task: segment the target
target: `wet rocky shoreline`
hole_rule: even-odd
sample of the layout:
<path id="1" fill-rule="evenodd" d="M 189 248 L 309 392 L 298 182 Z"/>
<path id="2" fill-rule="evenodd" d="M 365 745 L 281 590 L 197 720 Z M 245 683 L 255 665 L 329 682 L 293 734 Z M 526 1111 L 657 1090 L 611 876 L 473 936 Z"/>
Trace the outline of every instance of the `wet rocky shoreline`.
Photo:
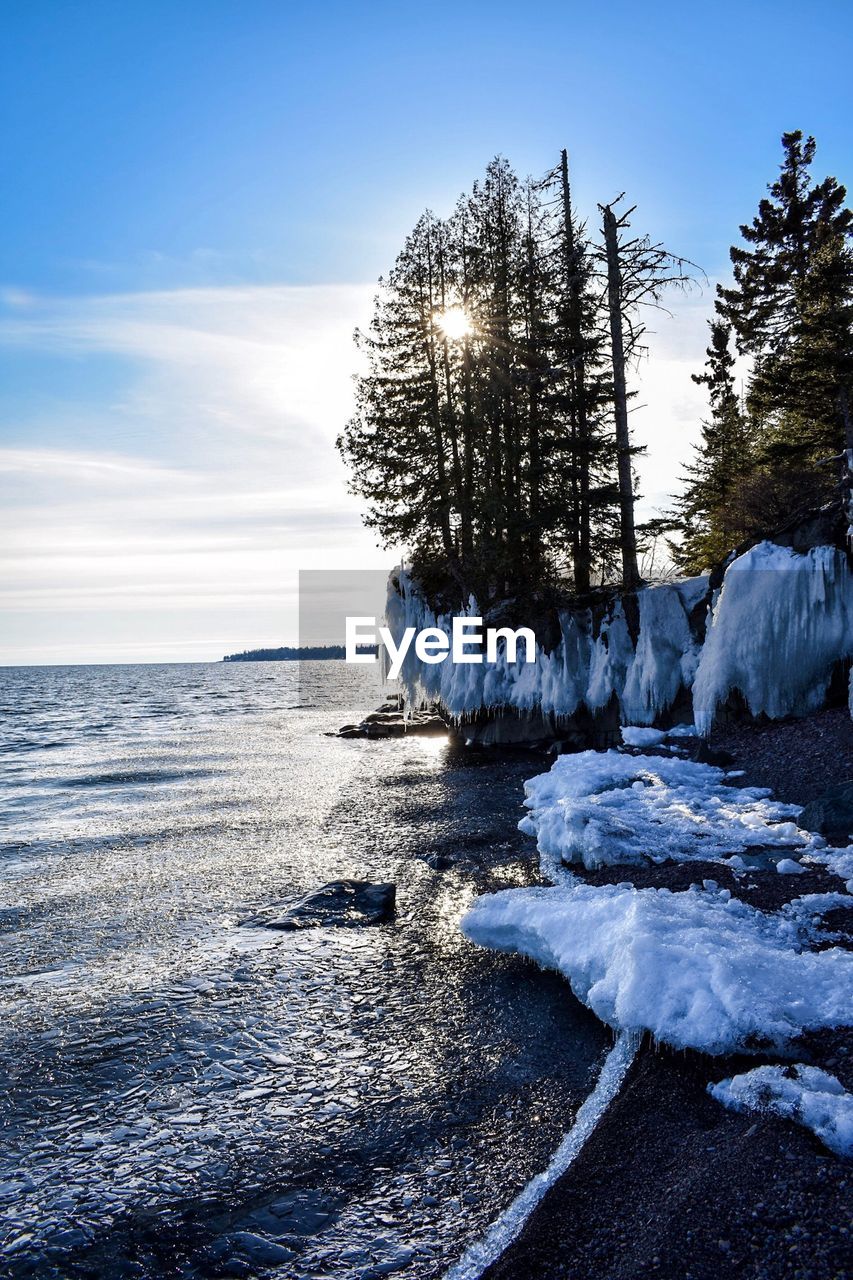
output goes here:
<path id="1" fill-rule="evenodd" d="M 830 1153 L 810 1132 L 769 1114 L 728 1112 L 706 1092 L 708 1084 L 757 1065 L 757 1058 L 679 1052 L 648 1042 L 643 1045 L 624 1086 L 568 1173 L 552 1188 L 508 1251 L 485 1273 L 489 1280 L 599 1280 L 630 1280 L 645 1275 L 677 1276 L 682 1280 L 840 1280 L 853 1271 L 853 1164 Z M 731 725 L 718 729 L 705 749 L 726 754 L 746 785 L 767 786 L 788 803 L 807 805 L 853 778 L 853 726 L 846 708 L 833 708 L 801 720 Z M 680 890 L 707 877 L 754 906 L 770 912 L 805 894 L 838 891 L 838 879 L 815 865 L 796 876 L 779 875 L 771 868 L 738 875 L 714 862 L 572 869 L 590 884 L 630 881 L 638 886 Z M 793 1058 L 828 1070 L 853 1091 L 853 1033 L 848 1029 L 805 1034 L 792 1049 Z M 823 921 L 834 946 L 853 947 L 851 911 L 832 911 Z"/>

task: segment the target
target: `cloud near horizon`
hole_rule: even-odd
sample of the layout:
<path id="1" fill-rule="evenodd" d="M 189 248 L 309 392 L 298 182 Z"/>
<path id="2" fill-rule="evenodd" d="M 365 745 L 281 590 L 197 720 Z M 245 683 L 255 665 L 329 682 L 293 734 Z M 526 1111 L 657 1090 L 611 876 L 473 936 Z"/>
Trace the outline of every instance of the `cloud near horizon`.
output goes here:
<path id="1" fill-rule="evenodd" d="M 333 441 L 352 408 L 353 328 L 368 321 L 373 285 L 208 288 L 56 299 L 8 293 L 0 320 L 0 357 L 17 372 L 14 391 L 0 402 L 0 536 L 0 607 L 4 620 L 0 663 L 217 659 L 227 650 L 295 641 L 297 569 L 388 567 L 396 557 L 378 549 L 362 524 Z M 641 467 L 646 515 L 667 502 L 705 406 L 689 375 L 701 365 L 711 301 L 707 294 L 675 300 L 677 317 L 657 316 L 631 427 L 651 448 Z"/>

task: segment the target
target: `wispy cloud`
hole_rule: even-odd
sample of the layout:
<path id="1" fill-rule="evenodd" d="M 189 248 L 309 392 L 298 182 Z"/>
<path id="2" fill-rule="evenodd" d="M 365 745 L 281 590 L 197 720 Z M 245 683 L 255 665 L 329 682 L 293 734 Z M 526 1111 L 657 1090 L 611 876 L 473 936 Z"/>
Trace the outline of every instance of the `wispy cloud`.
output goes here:
<path id="1" fill-rule="evenodd" d="M 5 297 L 0 319 L 0 354 L 36 357 L 31 395 L 9 404 L 0 427 L 0 606 L 6 622 L 0 661 L 167 657 L 218 657 L 224 648 L 293 640 L 296 635 L 296 573 L 299 568 L 382 567 L 392 560 L 363 528 L 333 441 L 352 409 L 353 328 L 369 319 L 371 286 L 204 288 L 65 299 L 40 298 L 18 290 Z M 707 293 L 676 300 L 677 316 L 654 315 L 649 358 L 641 367 L 632 425 L 637 439 L 649 442 L 648 457 L 639 461 L 645 516 L 665 505 L 704 411 L 704 396 L 689 378 L 702 364 L 711 299 Z M 76 373 L 69 389 L 63 373 L 71 362 Z"/>
<path id="2" fill-rule="evenodd" d="M 351 339 L 354 326 L 366 320 L 372 290 L 365 286 L 310 286 L 195 289 L 74 299 L 30 299 L 9 308 L 0 322 L 0 346 L 16 346 L 58 356 L 119 356 L 134 362 L 137 371 L 120 404 L 111 406 L 118 416 L 173 423 L 176 411 L 191 415 L 188 425 L 286 442 L 298 433 L 328 437 L 331 423 L 339 424 L 349 411 L 355 356 Z"/>
<path id="3" fill-rule="evenodd" d="M 157 655 L 188 656 L 219 657 L 224 640 L 233 646 L 293 639 L 296 633 L 294 585 L 298 568 L 389 563 L 361 526 L 356 502 L 346 493 L 345 476 L 333 445 L 352 407 L 353 328 L 369 315 L 370 288 L 331 287 L 211 289 L 59 300 L 14 297 L 0 323 L 0 348 L 38 353 L 40 380 L 70 358 L 93 372 L 67 401 L 53 396 L 49 413 L 34 417 L 9 412 L 0 433 L 1 542 L 0 605 L 15 637 L 0 649 L 0 661 L 25 661 L 29 653 L 54 655 L 79 661 L 89 633 L 94 652 L 142 656 L 152 642 L 141 636 L 140 614 L 159 626 Z M 115 375 L 101 380 L 103 361 L 121 360 L 118 395 Z M 85 427 L 86 449 L 75 444 Z"/>

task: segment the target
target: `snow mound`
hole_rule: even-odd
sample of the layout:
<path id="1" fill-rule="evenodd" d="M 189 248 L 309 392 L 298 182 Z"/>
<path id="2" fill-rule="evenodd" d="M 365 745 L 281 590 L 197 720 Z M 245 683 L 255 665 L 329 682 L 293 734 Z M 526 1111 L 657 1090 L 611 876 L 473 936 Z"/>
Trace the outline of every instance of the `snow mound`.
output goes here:
<path id="1" fill-rule="evenodd" d="M 696 737 L 700 736 L 696 726 L 692 724 L 680 724 L 668 729 L 658 729 L 641 726 L 623 725 L 621 729 L 622 740 L 625 745 L 636 748 L 652 747 L 661 745 L 669 740 L 684 737 Z"/>
<path id="2" fill-rule="evenodd" d="M 667 737 L 667 731 L 637 726 L 622 726 L 621 733 L 623 743 L 632 747 L 639 748 L 662 745 Z"/>
<path id="3" fill-rule="evenodd" d="M 845 554 L 831 545 L 812 548 L 806 555 L 763 541 L 729 565 L 710 622 L 696 672 L 693 694 L 695 721 L 701 733 L 709 733 L 717 707 L 734 691 L 740 691 L 753 715 L 765 713 L 772 718 L 807 713 L 822 706 L 835 662 L 853 654 L 853 582 Z"/>
<path id="4" fill-rule="evenodd" d="M 791 1066 L 762 1066 L 709 1086 L 708 1091 L 726 1107 L 733 1110 L 769 1112 L 791 1120 L 809 1129 L 832 1151 L 845 1156 L 853 1156 L 853 1098 L 835 1077 L 815 1067 L 798 1064 Z"/>
<path id="5" fill-rule="evenodd" d="M 566 886 L 510 890 L 480 898 L 461 921 L 464 934 L 478 945 L 526 955 L 542 966 L 563 973 L 578 998 L 609 1026 L 637 1033 L 647 1032 L 671 1045 L 717 1054 L 769 1045 L 781 1047 L 804 1029 L 845 1025 L 853 1020 L 853 953 L 835 947 L 818 952 L 800 951 L 796 924 L 782 916 L 768 916 L 722 892 L 638 889 L 624 885 L 591 886 L 577 883 Z"/>
<path id="6" fill-rule="evenodd" d="M 801 809 L 772 800 L 768 791 L 758 788 L 738 788 L 726 785 L 723 769 L 674 757 L 631 755 L 612 749 L 605 752 L 589 751 L 557 757 L 550 771 L 525 782 L 527 815 L 519 824 L 521 830 L 536 837 L 544 869 L 555 878 L 560 864 L 581 863 L 590 870 L 608 864 L 638 864 L 648 857 L 657 860 L 717 860 L 752 848 L 809 848 L 813 837 L 798 828 L 795 819 Z"/>

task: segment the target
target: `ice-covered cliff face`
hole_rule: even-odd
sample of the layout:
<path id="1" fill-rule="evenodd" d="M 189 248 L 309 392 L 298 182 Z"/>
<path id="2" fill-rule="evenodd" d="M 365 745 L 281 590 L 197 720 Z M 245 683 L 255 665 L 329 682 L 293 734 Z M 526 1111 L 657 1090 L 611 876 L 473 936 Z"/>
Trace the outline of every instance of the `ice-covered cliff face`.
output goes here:
<path id="1" fill-rule="evenodd" d="M 739 690 L 753 715 L 764 713 L 772 718 L 809 712 L 823 705 L 834 663 L 853 654 L 853 582 L 845 553 L 832 546 L 818 546 L 804 555 L 765 541 L 734 561 L 728 569 L 709 624 L 693 687 L 694 716 L 701 733 L 709 732 L 717 708 L 732 690 Z"/>
<path id="2" fill-rule="evenodd" d="M 512 664 L 502 650 L 494 664 L 459 664 L 448 660 L 428 666 L 410 648 L 399 678 L 410 702 L 439 702 L 450 715 L 460 720 L 486 710 L 540 711 L 566 722 L 581 709 L 595 714 L 607 706 L 615 694 L 622 724 L 651 725 L 672 707 L 682 690 L 693 690 L 694 718 L 701 732 L 708 732 L 716 711 L 734 690 L 740 691 L 753 715 L 763 712 L 772 717 L 808 712 L 823 703 L 835 661 L 853 656 L 853 580 L 845 553 L 832 546 L 817 546 L 804 555 L 766 541 L 747 551 L 728 567 L 721 588 L 711 601 L 707 577 L 700 577 L 646 588 L 637 592 L 638 634 L 634 643 L 621 600 L 617 599 L 596 628 L 589 610 L 559 614 L 560 641 L 549 653 L 538 645 L 534 664 L 523 662 L 523 646 Z M 405 628 L 437 627 L 450 637 L 452 617 L 432 613 L 414 583 L 403 573 L 389 593 L 386 622 L 398 641 Z M 706 637 L 697 636 L 689 617 L 708 599 Z M 478 617 L 478 606 L 472 598 L 465 614 Z"/>
<path id="3" fill-rule="evenodd" d="M 560 612 L 561 642 L 549 653 L 537 644 L 536 662 L 526 663 L 522 646 L 515 662 L 509 663 L 505 650 L 499 651 L 497 663 L 459 664 L 448 660 L 432 666 L 420 662 L 410 648 L 399 678 L 410 700 L 439 701 L 452 716 L 461 718 L 484 709 L 503 707 L 524 711 L 538 710 L 566 719 L 583 706 L 594 712 L 606 706 L 615 692 L 627 723 L 649 724 L 673 702 L 683 684 L 691 682 L 699 654 L 687 616 L 708 591 L 707 578 L 696 578 L 642 590 L 638 595 L 640 637 L 634 646 L 621 602 L 617 602 L 594 636 L 590 612 Z M 401 574 L 401 593 L 391 590 L 385 619 L 396 639 L 408 628 L 437 627 L 450 636 L 452 617 L 432 613 L 413 582 Z M 478 606 L 472 598 L 465 616 L 479 616 Z"/>

